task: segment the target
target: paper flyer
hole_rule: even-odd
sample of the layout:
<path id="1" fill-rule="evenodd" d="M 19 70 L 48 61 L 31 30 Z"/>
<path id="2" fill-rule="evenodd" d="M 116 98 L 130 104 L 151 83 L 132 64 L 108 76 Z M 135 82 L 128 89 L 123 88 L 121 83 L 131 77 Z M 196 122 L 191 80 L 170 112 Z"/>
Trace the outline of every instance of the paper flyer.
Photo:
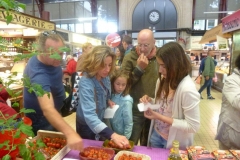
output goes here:
<path id="1" fill-rule="evenodd" d="M 113 118 L 114 115 L 116 111 L 119 107 L 119 105 L 115 105 L 111 108 L 109 107 L 105 110 L 104 117 L 105 118 Z"/>
<path id="2" fill-rule="evenodd" d="M 139 103 L 138 106 L 139 111 L 141 112 L 145 111 L 149 108 L 153 109 L 154 110 L 159 108 L 160 107 L 159 103 L 157 106 L 157 104 L 145 103 L 147 104 L 141 103 Z"/>

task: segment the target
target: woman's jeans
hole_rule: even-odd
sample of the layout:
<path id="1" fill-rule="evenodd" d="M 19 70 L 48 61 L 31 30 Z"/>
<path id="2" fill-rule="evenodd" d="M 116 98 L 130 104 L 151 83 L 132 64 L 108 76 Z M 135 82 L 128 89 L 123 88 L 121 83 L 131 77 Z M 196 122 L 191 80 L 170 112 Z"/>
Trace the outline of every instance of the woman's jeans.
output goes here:
<path id="1" fill-rule="evenodd" d="M 102 138 L 99 134 L 95 134 L 88 126 L 89 125 L 84 125 L 77 122 L 76 123 L 76 129 L 77 133 L 82 137 L 80 138 L 94 140 L 98 140 L 103 141 L 107 139 L 103 137 Z"/>
<path id="2" fill-rule="evenodd" d="M 156 132 L 154 128 L 153 129 L 150 139 L 150 146 L 156 148 L 166 148 L 167 142 L 167 140 L 166 140 Z"/>
<path id="3" fill-rule="evenodd" d="M 210 97 L 211 95 L 210 91 L 211 91 L 212 78 L 209 78 L 207 81 L 205 78 L 205 81 L 203 85 L 201 87 L 198 92 L 201 94 L 202 91 L 206 88 L 207 88 L 207 96 Z"/>

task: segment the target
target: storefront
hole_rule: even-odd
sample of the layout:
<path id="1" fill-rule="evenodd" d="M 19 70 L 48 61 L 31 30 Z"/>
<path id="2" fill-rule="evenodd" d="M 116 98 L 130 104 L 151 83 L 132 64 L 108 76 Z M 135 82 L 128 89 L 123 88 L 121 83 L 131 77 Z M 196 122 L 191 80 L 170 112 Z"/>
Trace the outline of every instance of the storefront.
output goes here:
<path id="1" fill-rule="evenodd" d="M 197 77 L 199 73 L 199 67 L 201 59 L 200 60 L 200 55 L 201 55 L 203 51 L 202 48 L 202 44 L 199 44 L 200 39 L 201 41 L 202 36 L 191 36 L 186 38 L 186 50 L 185 50 L 187 54 L 191 57 L 192 67 L 192 77 Z"/>
<path id="2" fill-rule="evenodd" d="M 239 47 L 240 41 L 240 10 L 237 10 L 237 11 L 230 15 L 223 18 L 222 21 L 222 29 L 223 33 L 231 33 L 232 35 L 231 55 L 230 62 L 230 69 L 229 74 L 231 74 L 235 66 L 235 61 L 236 57 L 240 54 L 240 45 Z"/>
<path id="3" fill-rule="evenodd" d="M 215 61 L 217 61 L 217 65 L 215 69 L 215 72 L 218 80 L 216 81 L 218 82 L 213 82 L 213 88 L 218 89 L 216 90 L 222 91 L 225 79 L 229 73 L 230 71 L 230 61 L 231 53 L 230 46 L 232 35 L 228 33 L 223 33 L 222 30 L 222 23 L 217 26 L 206 32 L 202 38 L 199 43 L 202 44 L 203 44 L 203 49 L 207 55 L 207 53 L 208 50 L 213 50 L 215 56 L 214 57 Z"/>
<path id="4" fill-rule="evenodd" d="M 72 51 L 78 55 L 80 55 L 82 52 L 82 45 L 87 42 L 91 43 L 93 46 L 97 46 L 103 44 L 103 42 L 99 39 L 93 38 L 86 36 L 83 35 L 78 33 L 73 33 L 72 31 L 71 36 L 71 41 Z"/>
<path id="5" fill-rule="evenodd" d="M 6 11 L 2 8 L 0 8 L 0 38 L 1 36 L 0 43 L 0 74 L 1 78 L 4 82 L 9 80 L 13 72 L 17 72 L 17 76 L 15 77 L 16 83 L 14 83 L 9 86 L 12 90 L 17 92 L 22 90 L 21 80 L 26 63 L 25 61 L 14 62 L 14 57 L 19 54 L 27 54 L 31 53 L 33 49 L 34 49 L 32 45 L 36 39 L 37 35 L 41 32 L 45 30 L 55 30 L 55 23 L 47 21 L 34 17 L 19 12 L 9 11 L 13 18 L 10 24 L 6 25 Z M 20 106 L 17 110 L 22 109 L 22 93 L 14 99 L 10 99 L 11 102 L 16 101 L 20 102 Z M 17 83 L 18 80 L 21 83 Z"/>

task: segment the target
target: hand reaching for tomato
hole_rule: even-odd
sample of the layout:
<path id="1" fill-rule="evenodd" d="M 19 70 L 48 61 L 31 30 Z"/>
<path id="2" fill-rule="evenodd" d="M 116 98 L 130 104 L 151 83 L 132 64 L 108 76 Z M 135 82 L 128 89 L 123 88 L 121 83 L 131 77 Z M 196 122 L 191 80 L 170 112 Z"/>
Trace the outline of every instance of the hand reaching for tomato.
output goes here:
<path id="1" fill-rule="evenodd" d="M 115 144 L 121 148 L 126 148 L 130 146 L 128 139 L 124 136 L 114 133 L 113 133 L 111 137 L 112 141 L 114 141 Z"/>

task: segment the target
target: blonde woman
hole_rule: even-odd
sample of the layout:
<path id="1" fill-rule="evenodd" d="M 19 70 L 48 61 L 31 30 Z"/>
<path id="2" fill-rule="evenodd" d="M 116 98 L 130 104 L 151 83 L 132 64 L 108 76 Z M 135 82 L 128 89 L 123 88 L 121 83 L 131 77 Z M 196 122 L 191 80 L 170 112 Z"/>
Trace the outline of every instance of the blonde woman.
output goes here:
<path id="1" fill-rule="evenodd" d="M 115 60 L 116 58 L 114 53 L 112 52 L 110 47 L 104 46 L 97 46 L 89 53 L 84 55 L 84 60 L 80 65 L 79 69 L 82 73 L 82 76 L 78 83 L 79 88 L 78 95 L 79 100 L 78 101 L 76 121 L 76 129 L 78 134 L 82 136 L 82 138 L 89 139 L 98 140 L 102 138 L 112 139 L 117 145 L 121 147 L 125 147 L 129 145 L 128 139 L 124 136 L 115 133 L 103 122 L 103 118 L 105 110 L 108 106 L 110 101 L 111 91 L 111 86 L 109 76 L 115 69 Z"/>

